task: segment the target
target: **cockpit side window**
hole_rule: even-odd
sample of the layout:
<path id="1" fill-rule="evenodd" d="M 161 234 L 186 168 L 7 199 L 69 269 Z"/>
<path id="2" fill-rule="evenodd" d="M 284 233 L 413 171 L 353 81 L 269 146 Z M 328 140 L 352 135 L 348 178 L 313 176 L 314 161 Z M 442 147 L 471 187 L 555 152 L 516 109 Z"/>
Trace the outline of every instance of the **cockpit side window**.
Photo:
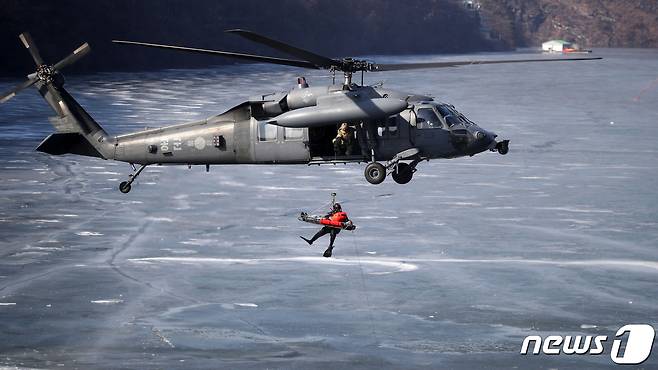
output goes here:
<path id="1" fill-rule="evenodd" d="M 442 128 L 442 124 L 440 120 L 432 108 L 419 108 L 416 114 L 416 127 L 419 129 L 425 129 Z"/>
<path id="2" fill-rule="evenodd" d="M 455 115 L 449 114 L 444 117 L 448 126 L 448 127 L 452 127 L 453 125 L 461 123 L 461 121 Z"/>
<path id="3" fill-rule="evenodd" d="M 445 118 L 447 116 L 452 114 L 452 113 L 449 108 L 445 105 L 439 105 L 437 108 L 437 109 L 441 115 L 441 116 Z"/>
<path id="4" fill-rule="evenodd" d="M 468 126 L 472 123 L 461 113 L 457 111 L 454 107 L 446 105 L 440 105 L 436 108 L 444 119 L 448 127 L 451 127 L 456 124 L 462 124 Z"/>

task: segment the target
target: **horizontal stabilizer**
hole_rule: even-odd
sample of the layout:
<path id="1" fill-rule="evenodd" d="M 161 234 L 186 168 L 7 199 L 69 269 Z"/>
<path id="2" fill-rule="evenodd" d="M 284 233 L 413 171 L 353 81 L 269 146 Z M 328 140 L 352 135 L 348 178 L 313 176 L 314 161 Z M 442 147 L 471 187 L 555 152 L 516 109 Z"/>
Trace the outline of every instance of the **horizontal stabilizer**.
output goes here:
<path id="1" fill-rule="evenodd" d="M 87 140 L 81 133 L 53 133 L 40 143 L 36 150 L 42 152 L 53 155 L 73 154 L 103 158 L 103 157 Z"/>

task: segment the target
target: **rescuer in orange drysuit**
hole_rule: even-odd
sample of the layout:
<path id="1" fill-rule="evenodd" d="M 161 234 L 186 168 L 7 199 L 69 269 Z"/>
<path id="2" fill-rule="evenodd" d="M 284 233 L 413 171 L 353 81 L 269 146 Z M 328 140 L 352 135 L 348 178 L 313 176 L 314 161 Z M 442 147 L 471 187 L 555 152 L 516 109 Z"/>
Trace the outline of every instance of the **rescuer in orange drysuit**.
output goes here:
<path id="1" fill-rule="evenodd" d="M 333 245 L 336 237 L 342 229 L 328 226 L 325 226 L 317 232 L 311 239 L 307 239 L 302 236 L 299 236 L 310 245 L 312 245 L 314 241 L 323 236 L 330 233 L 330 242 L 329 246 L 323 254 L 324 257 L 331 257 L 332 255 Z M 328 213 L 324 218 L 337 223 L 345 222 L 350 221 L 346 213 L 342 211 L 342 207 L 339 203 L 335 203 L 332 208 L 331 212 Z"/>

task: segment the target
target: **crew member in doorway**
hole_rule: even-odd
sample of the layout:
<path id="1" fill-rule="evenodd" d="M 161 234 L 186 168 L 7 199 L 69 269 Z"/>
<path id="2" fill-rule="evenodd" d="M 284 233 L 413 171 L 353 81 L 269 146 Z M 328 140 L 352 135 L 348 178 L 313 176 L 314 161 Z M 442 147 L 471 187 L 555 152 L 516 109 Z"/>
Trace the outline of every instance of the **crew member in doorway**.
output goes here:
<path id="1" fill-rule="evenodd" d="M 319 238 L 327 234 L 330 234 L 330 242 L 329 246 L 325 251 L 323 255 L 325 257 L 331 257 L 332 255 L 333 245 L 337 235 L 340 233 L 341 229 L 335 227 L 325 226 L 317 232 L 310 240 L 302 236 L 299 236 L 310 245 L 311 245 Z M 345 222 L 349 221 L 347 213 L 342 211 L 342 207 L 339 203 L 335 203 L 332 208 L 332 210 L 323 218 L 336 222 Z"/>
<path id="2" fill-rule="evenodd" d="M 346 123 L 342 123 L 338 130 L 337 135 L 333 140 L 334 150 L 336 156 L 348 156 L 352 154 L 354 147 L 354 130 Z"/>

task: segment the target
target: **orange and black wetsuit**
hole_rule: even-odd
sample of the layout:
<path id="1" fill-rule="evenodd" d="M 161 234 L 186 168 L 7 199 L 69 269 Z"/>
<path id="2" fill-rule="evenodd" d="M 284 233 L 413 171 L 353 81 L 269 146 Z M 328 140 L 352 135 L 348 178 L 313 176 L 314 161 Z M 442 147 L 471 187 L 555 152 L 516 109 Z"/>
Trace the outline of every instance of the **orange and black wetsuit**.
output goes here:
<path id="1" fill-rule="evenodd" d="M 336 237 L 342 229 L 328 226 L 325 226 L 317 232 L 310 240 L 303 238 L 305 240 L 310 244 L 313 244 L 314 241 L 323 236 L 330 233 L 330 243 L 328 249 L 324 253 L 324 257 L 330 257 L 332 253 L 333 245 Z M 323 217 L 335 222 L 345 222 L 350 221 L 346 212 L 340 211 L 336 212 L 332 211 Z"/>

